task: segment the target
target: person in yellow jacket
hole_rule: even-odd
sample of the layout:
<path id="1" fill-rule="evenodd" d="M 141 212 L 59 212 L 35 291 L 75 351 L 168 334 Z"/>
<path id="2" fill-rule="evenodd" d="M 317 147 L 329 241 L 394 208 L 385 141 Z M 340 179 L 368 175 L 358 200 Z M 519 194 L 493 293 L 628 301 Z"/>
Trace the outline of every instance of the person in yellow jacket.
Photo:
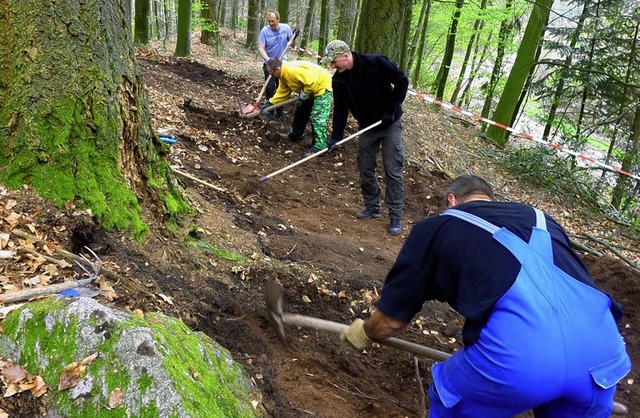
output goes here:
<path id="1" fill-rule="evenodd" d="M 332 94 L 332 82 L 331 75 L 328 71 L 313 63 L 306 61 L 283 62 L 276 58 L 270 58 L 266 65 L 268 73 L 279 80 L 279 85 L 274 95 L 261 106 L 262 113 L 268 107 L 286 101 L 292 93 L 297 93 L 299 98 L 295 106 L 291 130 L 288 136 L 292 141 L 296 142 L 302 139 L 307 123 L 311 120 L 313 136 L 312 146 L 307 155 L 312 154 L 327 148 L 327 126 L 331 108 Z"/>

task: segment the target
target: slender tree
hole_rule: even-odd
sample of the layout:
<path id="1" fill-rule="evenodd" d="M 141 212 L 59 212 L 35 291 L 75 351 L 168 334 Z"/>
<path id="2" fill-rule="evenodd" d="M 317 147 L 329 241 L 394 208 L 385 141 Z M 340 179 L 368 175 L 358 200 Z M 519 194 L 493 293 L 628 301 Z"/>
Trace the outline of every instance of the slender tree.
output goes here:
<path id="1" fill-rule="evenodd" d="M 420 77 L 422 70 L 422 65 L 424 57 L 424 50 L 426 46 L 427 31 L 429 24 L 429 19 L 431 4 L 431 0 L 425 0 L 423 7 L 425 10 L 425 20 L 424 24 L 421 29 L 421 33 L 420 38 L 418 45 L 417 56 L 417 60 L 416 64 L 411 80 L 413 85 L 417 87 L 419 83 Z"/>
<path id="2" fill-rule="evenodd" d="M 150 6 L 150 0 L 135 0 L 135 33 L 134 40 L 136 45 L 144 45 L 148 44 L 149 40 L 149 28 Z"/>
<path id="3" fill-rule="evenodd" d="M 401 43 L 402 47 L 400 59 L 398 66 L 406 73 L 408 65 L 411 28 L 413 9 L 414 0 L 404 0 L 405 2 L 403 21 L 402 34 L 402 39 Z"/>
<path id="4" fill-rule="evenodd" d="M 329 24 L 329 0 L 320 0 L 320 23 L 319 38 L 318 47 L 319 51 L 323 51 L 328 42 Z"/>
<path id="5" fill-rule="evenodd" d="M 413 34 L 413 37 L 409 46 L 408 55 L 408 59 L 407 68 L 406 72 L 408 76 L 411 76 L 416 55 L 418 47 L 418 43 L 421 38 L 420 36 L 423 30 L 423 23 L 425 20 L 426 9 L 426 4 L 428 0 L 424 0 L 420 8 L 420 12 L 418 16 L 418 21 Z"/>
<path id="6" fill-rule="evenodd" d="M 503 62 L 505 58 L 506 48 L 512 35 L 511 32 L 514 26 L 514 20 L 512 15 L 513 1 L 511 0 L 507 0 L 505 6 L 505 11 L 503 19 L 502 19 L 498 36 L 498 42 L 496 56 L 490 78 L 485 87 L 485 98 L 483 107 L 480 114 L 484 117 L 488 117 L 492 106 L 495 90 L 500 79 L 503 68 Z"/>
<path id="7" fill-rule="evenodd" d="M 190 56 L 191 52 L 191 0 L 178 0 L 178 13 L 177 36 L 175 56 L 180 57 L 186 57 Z"/>
<path id="8" fill-rule="evenodd" d="M 247 36 L 245 44 L 246 48 L 257 49 L 257 42 L 260 30 L 260 0 L 248 0 L 247 28 Z"/>
<path id="9" fill-rule="evenodd" d="M 306 48 L 306 47 L 310 41 L 310 36 L 311 36 L 314 19 L 313 20 L 315 10 L 316 0 L 309 0 L 306 13 L 305 19 L 305 23 L 303 28 L 302 39 L 300 43 L 300 48 Z"/>
<path id="10" fill-rule="evenodd" d="M 442 101 L 448 77 L 449 71 L 451 67 L 455 48 L 455 44 L 458 24 L 460 17 L 462 8 L 464 4 L 464 0 L 456 0 L 454 13 L 452 17 L 451 24 L 448 34 L 443 59 L 441 63 L 439 71 L 435 81 L 433 90 L 437 99 Z"/>
<path id="11" fill-rule="evenodd" d="M 289 21 L 289 8 L 290 4 L 289 0 L 278 0 L 278 2 L 277 9 L 280 15 L 282 24 L 283 23 L 288 23 Z"/>
<path id="12" fill-rule="evenodd" d="M 485 20 L 483 15 L 487 5 L 487 0 L 482 0 L 478 17 L 474 22 L 473 31 L 467 45 L 463 61 L 454 90 L 451 97 L 450 102 L 455 103 L 456 101 L 466 75 L 467 69 L 472 57 L 476 41 L 479 39 L 479 32 L 483 29 Z"/>
<path id="13" fill-rule="evenodd" d="M 220 33 L 217 21 L 219 2 L 219 0 L 201 0 L 203 4 L 201 14 L 202 22 L 201 43 L 211 46 L 215 55 L 219 55 L 221 48 Z"/>
<path id="14" fill-rule="evenodd" d="M 531 67 L 535 64 L 534 58 L 553 4 L 553 0 L 537 0 L 534 4 L 524 35 L 503 92 L 492 118 L 492 119 L 507 126 L 512 119 L 516 106 L 524 85 L 531 71 Z M 487 130 L 486 135 L 501 146 L 505 145 L 507 138 L 507 131 L 495 125 L 491 125 Z"/>
<path id="15" fill-rule="evenodd" d="M 78 2 L 70 0 L 6 0 L 0 12 L 0 115 L 0 182 L 15 190 L 26 184 L 62 207 L 68 202 L 75 202 L 78 206 L 91 209 L 97 220 L 106 228 L 130 229 L 137 237 L 143 237 L 147 229 L 140 216 L 141 206 L 137 196 L 144 198 L 145 205 L 155 205 L 160 214 L 168 214 L 163 202 L 174 211 L 185 206 L 176 188 L 172 185 L 170 169 L 160 157 L 164 147 L 155 135 L 150 122 L 148 99 L 134 53 L 130 19 L 120 0 L 106 0 L 83 3 L 82 13 L 77 13 Z"/>

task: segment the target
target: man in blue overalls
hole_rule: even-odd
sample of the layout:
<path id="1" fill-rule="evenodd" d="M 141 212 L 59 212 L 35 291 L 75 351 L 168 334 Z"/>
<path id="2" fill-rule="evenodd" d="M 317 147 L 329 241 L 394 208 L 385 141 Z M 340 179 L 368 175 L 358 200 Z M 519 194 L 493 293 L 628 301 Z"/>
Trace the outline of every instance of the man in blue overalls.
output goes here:
<path id="1" fill-rule="evenodd" d="M 480 177 L 469 175 L 455 179 L 447 191 L 448 209 L 440 216 L 430 217 L 415 225 L 385 281 L 376 310 L 366 322 L 358 318 L 341 336 L 359 349 L 400 333 L 420 310 L 425 300 L 445 301 L 465 318 L 462 334 L 464 346 L 448 360 L 433 366 L 433 382 L 430 388 L 430 417 L 507 418 L 532 409 L 537 417 L 560 417 L 565 418 L 610 417 L 616 385 L 631 369 L 631 363 L 616 324 L 622 314 L 621 307 L 606 294 L 597 289 L 586 267 L 570 247 L 570 242 L 561 226 L 550 217 L 527 205 L 496 201 L 490 185 Z"/>

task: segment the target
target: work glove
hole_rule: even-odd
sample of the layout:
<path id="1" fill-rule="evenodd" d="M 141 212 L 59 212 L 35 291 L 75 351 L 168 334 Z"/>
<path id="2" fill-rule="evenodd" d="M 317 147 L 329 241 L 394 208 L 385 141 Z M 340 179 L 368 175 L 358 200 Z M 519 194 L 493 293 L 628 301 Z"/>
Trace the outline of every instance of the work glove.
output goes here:
<path id="1" fill-rule="evenodd" d="M 383 112 L 382 121 L 382 126 L 388 126 L 392 124 L 395 120 L 395 109 L 393 110 L 387 110 Z"/>
<path id="2" fill-rule="evenodd" d="M 296 38 L 299 36 L 300 36 L 300 29 L 296 28 L 293 31 L 293 37 Z"/>
<path id="3" fill-rule="evenodd" d="M 341 332 L 340 337 L 342 341 L 347 340 L 355 347 L 359 349 L 363 349 L 368 347 L 372 345 L 373 341 L 367 337 L 364 328 L 364 320 L 360 319 L 355 319 L 352 323 L 348 328 Z"/>
<path id="4" fill-rule="evenodd" d="M 260 106 L 260 110 L 259 108 L 261 114 L 264 114 L 267 108 L 273 105 L 272 104 L 269 100 L 267 100 Z"/>
<path id="5" fill-rule="evenodd" d="M 303 101 L 308 99 L 309 98 L 309 94 L 308 94 L 303 91 L 302 90 L 299 94 L 299 99 Z"/>
<path id="6" fill-rule="evenodd" d="M 338 149 L 337 143 L 340 142 L 333 139 L 328 139 L 326 143 L 327 144 L 327 148 L 329 153 L 337 151 Z"/>

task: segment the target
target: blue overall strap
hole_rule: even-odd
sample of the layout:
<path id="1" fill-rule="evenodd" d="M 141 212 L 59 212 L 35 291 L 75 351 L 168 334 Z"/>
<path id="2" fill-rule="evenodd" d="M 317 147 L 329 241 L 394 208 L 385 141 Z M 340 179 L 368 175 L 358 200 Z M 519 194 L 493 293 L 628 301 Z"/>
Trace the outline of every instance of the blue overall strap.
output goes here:
<path id="1" fill-rule="evenodd" d="M 535 212 L 536 224 L 533 228 L 531 236 L 528 244 L 506 228 L 500 228 L 493 224 L 475 215 L 455 209 L 448 209 L 441 214 L 455 217 L 468 222 L 487 231 L 499 242 L 504 246 L 522 263 L 528 251 L 534 250 L 545 259 L 552 261 L 553 257 L 552 247 L 550 235 L 546 229 L 546 219 L 544 213 L 538 209 L 532 208 Z"/>
<path id="2" fill-rule="evenodd" d="M 498 231 L 500 228 L 493 224 L 475 215 L 462 211 L 455 209 L 448 209 L 441 215 L 450 215 L 469 222 L 481 228 L 486 230 L 492 234 Z M 546 230 L 546 219 L 544 213 L 537 208 L 533 208 L 536 216 L 536 227 L 542 230 Z"/>

